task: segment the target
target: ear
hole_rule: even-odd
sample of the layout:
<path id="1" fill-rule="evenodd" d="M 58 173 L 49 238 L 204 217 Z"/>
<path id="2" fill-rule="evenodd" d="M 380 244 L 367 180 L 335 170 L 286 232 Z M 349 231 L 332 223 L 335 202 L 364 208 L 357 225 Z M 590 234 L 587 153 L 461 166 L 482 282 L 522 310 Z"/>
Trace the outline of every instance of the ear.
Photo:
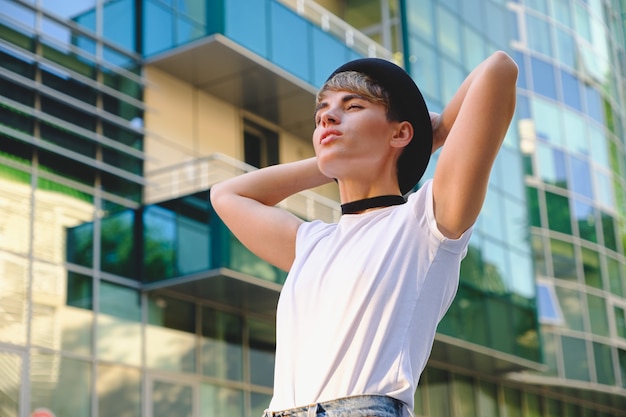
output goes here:
<path id="1" fill-rule="evenodd" d="M 407 121 L 403 121 L 398 123 L 397 128 L 389 144 L 393 147 L 404 147 L 408 145 L 413 137 L 413 133 L 414 133 L 412 125 Z"/>

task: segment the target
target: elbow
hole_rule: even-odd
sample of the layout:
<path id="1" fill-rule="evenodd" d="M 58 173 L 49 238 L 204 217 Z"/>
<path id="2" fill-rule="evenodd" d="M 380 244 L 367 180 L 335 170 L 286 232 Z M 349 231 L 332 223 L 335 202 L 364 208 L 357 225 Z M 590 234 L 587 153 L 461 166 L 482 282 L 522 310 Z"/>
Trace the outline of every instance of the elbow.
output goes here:
<path id="1" fill-rule="evenodd" d="M 491 66 L 493 70 L 497 72 L 498 76 L 502 78 L 502 81 L 511 83 L 513 85 L 517 84 L 516 83 L 519 72 L 519 69 L 517 63 L 506 52 L 502 51 L 497 51 L 491 55 Z"/>
<path id="2" fill-rule="evenodd" d="M 211 186 L 209 192 L 209 196 L 211 205 L 215 211 L 219 214 L 221 210 L 221 204 L 223 200 L 223 194 L 224 196 L 223 188 L 221 183 L 218 183 Z"/>

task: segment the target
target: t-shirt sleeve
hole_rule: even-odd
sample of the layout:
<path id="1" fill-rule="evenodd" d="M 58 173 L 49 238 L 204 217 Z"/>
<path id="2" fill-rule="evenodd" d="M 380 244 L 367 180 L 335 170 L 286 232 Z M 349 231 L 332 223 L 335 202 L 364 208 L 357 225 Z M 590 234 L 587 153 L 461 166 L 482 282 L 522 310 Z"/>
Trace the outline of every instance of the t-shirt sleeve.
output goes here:
<path id="1" fill-rule="evenodd" d="M 434 203 L 432 189 L 432 180 L 427 180 L 419 190 L 409 196 L 409 201 L 412 205 L 415 214 L 421 227 L 426 228 L 431 235 L 439 242 L 442 248 L 454 252 L 465 254 L 473 229 L 473 225 L 469 228 L 457 239 L 452 239 L 448 238 L 439 230 L 434 212 Z"/>
<path id="2" fill-rule="evenodd" d="M 326 229 L 333 226 L 320 220 L 315 220 L 313 221 L 301 223 L 297 231 L 296 238 L 296 257 L 298 256 L 310 246 L 316 244 Z"/>

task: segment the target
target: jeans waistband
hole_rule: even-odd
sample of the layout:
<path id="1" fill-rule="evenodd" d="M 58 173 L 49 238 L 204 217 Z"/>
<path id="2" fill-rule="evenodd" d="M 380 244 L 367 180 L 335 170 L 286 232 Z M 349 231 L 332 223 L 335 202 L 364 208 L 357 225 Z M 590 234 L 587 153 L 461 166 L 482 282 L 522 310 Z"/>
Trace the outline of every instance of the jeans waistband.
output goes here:
<path id="1" fill-rule="evenodd" d="M 263 417 L 354 417 L 358 416 L 387 417 L 401 417 L 403 414 L 404 403 L 394 398 L 382 395 L 361 395 L 338 399 L 280 411 L 273 411 L 265 410 Z"/>

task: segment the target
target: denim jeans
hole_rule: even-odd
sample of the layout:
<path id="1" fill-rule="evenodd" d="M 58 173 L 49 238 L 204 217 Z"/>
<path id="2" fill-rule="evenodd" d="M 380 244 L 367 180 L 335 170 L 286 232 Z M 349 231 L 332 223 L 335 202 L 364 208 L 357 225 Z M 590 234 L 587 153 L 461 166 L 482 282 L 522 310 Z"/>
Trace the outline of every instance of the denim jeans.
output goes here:
<path id="1" fill-rule="evenodd" d="M 400 401 L 387 396 L 377 395 L 361 395 L 334 400 L 275 412 L 265 411 L 262 417 L 402 417 L 404 404 Z"/>

